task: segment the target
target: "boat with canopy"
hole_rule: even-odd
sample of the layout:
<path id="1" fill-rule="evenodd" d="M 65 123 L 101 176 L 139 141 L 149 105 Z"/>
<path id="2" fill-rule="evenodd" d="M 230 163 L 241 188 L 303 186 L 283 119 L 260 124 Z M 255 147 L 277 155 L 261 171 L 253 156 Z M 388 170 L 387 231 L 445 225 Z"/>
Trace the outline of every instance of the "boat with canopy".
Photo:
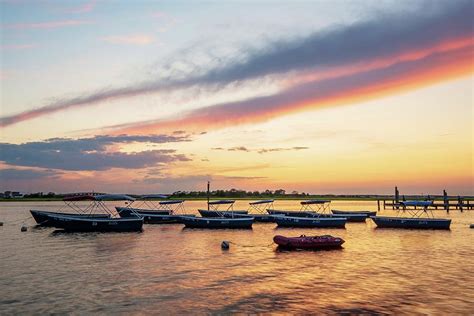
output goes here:
<path id="1" fill-rule="evenodd" d="M 331 212 L 335 215 L 352 215 L 356 214 L 361 215 L 365 215 L 366 217 L 375 216 L 376 216 L 377 212 L 378 211 L 368 211 L 350 210 L 336 210 L 332 209 Z"/>
<path id="2" fill-rule="evenodd" d="M 248 229 L 252 228 L 253 221 L 254 221 L 253 217 L 244 218 L 240 218 L 212 217 L 194 217 L 182 216 L 180 222 L 184 224 L 188 228 L 194 228 L 217 229 Z"/>
<path id="3" fill-rule="evenodd" d="M 331 211 L 330 206 L 331 200 L 307 200 L 300 202 L 301 206 L 300 210 L 296 211 L 289 210 L 285 210 L 267 209 L 267 213 L 274 215 L 279 215 L 295 217 L 306 217 L 329 218 L 344 218 L 350 222 L 364 222 L 367 216 L 363 214 L 335 214 Z"/>
<path id="4" fill-rule="evenodd" d="M 273 208 L 273 204 L 274 200 L 261 200 L 257 201 L 249 202 L 249 208 L 247 216 L 249 216 L 253 217 L 255 222 L 274 222 L 274 219 L 272 215 L 267 213 L 266 210 L 269 209 Z"/>
<path id="5" fill-rule="evenodd" d="M 116 217 L 117 215 L 114 211 L 109 209 L 105 203 L 105 201 L 122 201 L 133 202 L 135 199 L 129 196 L 118 194 L 105 194 L 103 195 L 91 195 L 80 197 L 72 197 L 67 201 L 88 201 L 92 202 L 84 209 L 90 212 L 87 216 L 82 216 L 70 215 L 62 213 L 57 213 L 51 212 L 47 214 L 49 225 L 50 226 L 67 231 L 80 232 L 118 232 L 141 231 L 143 224 L 143 217 L 125 218 Z M 98 211 L 108 214 L 108 217 L 97 217 L 93 215 Z"/>
<path id="6" fill-rule="evenodd" d="M 209 201 L 210 191 L 210 181 L 207 184 L 207 210 L 199 209 L 198 210 L 202 217 L 198 217 L 182 216 L 179 221 L 184 224 L 186 228 L 224 229 L 251 229 L 254 221 L 254 217 L 239 217 L 247 213 L 247 211 L 234 211 L 233 208 L 234 200 L 227 200 Z M 220 205 L 228 205 L 227 209 L 224 211 L 218 209 Z"/>
<path id="7" fill-rule="evenodd" d="M 402 207 L 397 210 L 397 216 L 392 217 L 384 216 L 371 216 L 370 218 L 374 221 L 378 228 L 392 228 L 415 229 L 450 229 L 451 219 L 434 218 L 433 212 L 429 207 L 433 205 L 433 201 L 403 201 L 399 203 Z M 400 216 L 407 213 L 410 216 Z M 409 209 L 410 206 L 415 208 L 413 209 Z"/>
<path id="8" fill-rule="evenodd" d="M 344 228 L 346 223 L 346 218 L 339 218 L 317 217 L 301 217 L 293 216 L 277 215 L 273 215 L 274 221 L 280 227 L 307 228 Z"/>
<path id="9" fill-rule="evenodd" d="M 170 214 L 170 210 L 166 208 L 157 205 L 153 201 L 159 200 L 163 200 L 168 198 L 168 196 L 159 194 L 150 194 L 141 196 L 135 203 L 134 208 L 128 207 L 115 207 L 117 211 L 121 216 L 128 217 L 133 215 L 133 212 L 137 213 L 141 212 L 145 212 L 149 213 L 152 212 L 155 214 L 168 215 Z"/>
<path id="10" fill-rule="evenodd" d="M 249 213 L 245 210 L 234 210 L 233 207 L 235 200 L 218 200 L 214 201 L 209 201 L 208 204 L 208 208 L 207 210 L 203 209 L 198 209 L 198 211 L 201 215 L 203 217 L 234 217 L 234 215 L 239 214 L 241 215 Z M 227 205 L 227 208 L 225 210 L 221 210 L 218 208 L 222 205 Z"/>
<path id="11" fill-rule="evenodd" d="M 35 220 L 38 226 L 43 226 L 48 227 L 52 226 L 52 222 L 50 220 L 50 216 L 55 215 L 82 217 L 105 218 L 109 218 L 112 216 L 108 213 L 95 213 L 93 205 L 89 205 L 85 208 L 82 208 L 79 204 L 84 201 L 89 201 L 94 200 L 95 194 L 91 193 L 85 193 L 83 194 L 76 194 L 65 196 L 63 199 L 64 205 L 56 211 L 30 210 L 31 214 Z"/>
<path id="12" fill-rule="evenodd" d="M 201 215 L 201 217 L 193 217 L 183 216 L 179 219 L 186 227 L 191 228 L 230 229 L 238 229 L 251 228 L 254 220 L 254 218 L 247 215 L 247 211 L 234 211 L 233 208 L 234 200 L 220 200 L 216 201 L 208 201 L 208 210 L 198 209 L 198 211 Z M 224 211 L 218 209 L 220 205 L 229 205 Z"/>
<path id="13" fill-rule="evenodd" d="M 184 200 L 169 200 L 155 201 L 158 199 L 164 199 L 169 197 L 162 195 L 158 195 L 155 194 L 151 195 L 146 195 L 141 197 L 139 201 L 138 207 L 131 208 L 129 207 L 115 207 L 121 218 L 139 217 L 143 217 L 145 224 L 172 224 L 179 223 L 182 216 L 192 217 L 196 215 L 192 214 L 184 214 Z"/>

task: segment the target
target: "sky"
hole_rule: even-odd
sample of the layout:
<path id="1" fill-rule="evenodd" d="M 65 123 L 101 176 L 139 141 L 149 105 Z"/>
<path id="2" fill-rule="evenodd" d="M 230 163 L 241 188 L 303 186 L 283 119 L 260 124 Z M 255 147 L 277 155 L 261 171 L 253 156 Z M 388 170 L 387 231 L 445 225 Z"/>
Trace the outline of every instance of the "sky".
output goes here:
<path id="1" fill-rule="evenodd" d="M 204 190 L 209 180 L 213 189 L 275 190 L 280 189 L 317 194 L 390 194 L 397 185 L 402 194 L 441 194 L 444 188 L 452 195 L 474 195 L 473 143 L 474 39 L 474 2 L 470 0 L 362 1 L 117 1 L 40 1 L 2 0 L 0 4 L 1 13 L 0 36 L 0 191 L 49 192 L 171 193 L 175 191 Z"/>

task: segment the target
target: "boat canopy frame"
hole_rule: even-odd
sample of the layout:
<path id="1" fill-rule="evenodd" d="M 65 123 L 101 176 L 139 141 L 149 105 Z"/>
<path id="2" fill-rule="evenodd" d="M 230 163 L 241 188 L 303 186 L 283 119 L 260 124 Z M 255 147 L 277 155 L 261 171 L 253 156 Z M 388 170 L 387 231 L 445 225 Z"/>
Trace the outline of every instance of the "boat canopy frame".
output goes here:
<path id="1" fill-rule="evenodd" d="M 300 203 L 301 205 L 300 212 L 308 212 L 322 214 L 332 214 L 330 206 L 331 201 L 329 200 L 307 200 L 305 201 L 301 201 Z"/>
<path id="2" fill-rule="evenodd" d="M 117 213 L 109 208 L 106 204 L 105 201 L 109 200 L 114 201 L 128 201 L 127 208 L 136 200 L 134 198 L 127 195 L 115 194 L 101 194 L 87 193 L 82 195 L 73 195 L 67 196 L 63 198 L 64 206 L 59 209 L 58 212 L 64 211 L 66 209 L 70 209 L 74 210 L 77 214 L 86 214 L 90 215 L 99 213 L 99 211 L 105 212 L 105 213 L 110 215 L 113 218 L 117 217 Z M 79 202 L 90 201 L 88 205 L 84 207 Z"/>
<path id="3" fill-rule="evenodd" d="M 167 201 L 160 201 L 156 209 L 159 210 L 164 210 L 169 211 L 171 215 L 175 215 L 180 213 L 184 214 L 185 212 L 184 204 L 185 200 L 169 200 Z"/>
<path id="4" fill-rule="evenodd" d="M 235 200 L 216 200 L 214 201 L 210 201 L 208 202 L 209 210 L 210 210 L 218 212 L 232 212 L 233 210 L 233 206 L 235 202 Z M 220 210 L 219 207 L 221 205 L 228 205 L 227 209 L 223 210 Z"/>
<path id="5" fill-rule="evenodd" d="M 260 214 L 267 214 L 266 210 L 270 208 L 273 208 L 273 204 L 274 200 L 270 199 L 271 200 L 261 200 L 250 202 L 249 203 L 248 213 L 250 214 L 252 210 L 253 210 Z"/>
<path id="6" fill-rule="evenodd" d="M 408 214 L 413 218 L 420 218 L 424 215 L 429 218 L 435 218 L 433 212 L 433 211 L 428 207 L 433 205 L 433 201 L 418 201 L 414 200 L 416 201 L 401 201 L 400 204 L 402 207 L 397 209 L 397 215 L 398 217 L 402 217 L 402 215 L 406 213 Z M 414 206 L 414 208 L 412 209 L 408 208 L 408 206 Z M 421 208 L 416 208 L 418 207 L 423 207 Z"/>
<path id="7" fill-rule="evenodd" d="M 185 212 L 184 204 L 185 200 L 162 200 L 164 199 L 168 199 L 169 197 L 165 195 L 155 194 L 151 194 L 147 195 L 141 197 L 137 202 L 137 203 L 134 207 L 137 209 L 145 207 L 151 211 L 155 210 L 164 211 L 169 211 L 170 215 L 174 215 L 180 212 Z M 158 199 L 163 199 L 159 201 L 155 201 Z"/>

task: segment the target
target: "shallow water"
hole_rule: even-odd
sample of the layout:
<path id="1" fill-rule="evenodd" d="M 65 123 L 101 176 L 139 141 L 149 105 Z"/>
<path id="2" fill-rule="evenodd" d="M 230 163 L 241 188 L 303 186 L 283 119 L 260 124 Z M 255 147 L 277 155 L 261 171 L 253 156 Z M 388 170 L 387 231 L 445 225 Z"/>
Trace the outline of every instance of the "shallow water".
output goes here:
<path id="1" fill-rule="evenodd" d="M 34 220 L 29 217 L 29 209 L 56 210 L 63 202 L 0 203 L 0 221 L 5 223 L 0 229 L 0 314 L 39 313 L 83 313 L 131 314 L 156 313 L 160 314 L 254 312 L 300 313 L 371 313 L 474 314 L 474 229 L 469 229 L 469 224 L 474 222 L 474 211 L 436 211 L 436 216 L 452 218 L 451 231 L 429 231 L 377 229 L 372 221 L 365 223 L 348 223 L 345 229 L 278 229 L 274 223 L 256 223 L 252 230 L 203 230 L 183 229 L 183 225 L 145 225 L 143 233 L 57 233 L 51 228 L 31 228 L 26 232 L 20 232 L 21 223 L 34 226 Z M 305 251 L 287 252 L 277 251 L 271 240 L 277 234 L 296 236 L 303 234 L 330 234 L 346 239 L 343 250 L 312 252 Z M 338 201 L 332 203 L 334 209 L 376 210 L 376 202 Z M 275 208 L 297 208 L 297 201 L 276 201 Z M 185 203 L 187 212 L 206 205 L 202 200 Z M 222 251 L 219 244 L 224 240 L 232 241 L 230 250 Z M 246 209 L 247 201 L 237 201 L 235 209 Z M 391 215 L 392 211 L 382 211 L 381 215 Z"/>

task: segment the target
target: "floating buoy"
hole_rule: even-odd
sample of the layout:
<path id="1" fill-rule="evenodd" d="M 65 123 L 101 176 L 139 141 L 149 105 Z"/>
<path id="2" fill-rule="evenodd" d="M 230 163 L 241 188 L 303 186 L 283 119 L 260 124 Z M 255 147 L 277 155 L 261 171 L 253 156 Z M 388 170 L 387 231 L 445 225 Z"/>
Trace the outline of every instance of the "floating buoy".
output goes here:
<path id="1" fill-rule="evenodd" d="M 28 228 L 27 226 L 23 225 L 21 228 L 21 232 L 26 232 Z"/>
<path id="2" fill-rule="evenodd" d="M 230 245 L 229 241 L 222 241 L 221 246 L 222 249 L 224 250 L 228 250 L 230 246 Z"/>
<path id="3" fill-rule="evenodd" d="M 3 222 L 0 222 L 0 226 L 3 226 Z"/>
<path id="4" fill-rule="evenodd" d="M 471 223 L 470 228 L 474 228 L 474 224 L 472 224 Z"/>

